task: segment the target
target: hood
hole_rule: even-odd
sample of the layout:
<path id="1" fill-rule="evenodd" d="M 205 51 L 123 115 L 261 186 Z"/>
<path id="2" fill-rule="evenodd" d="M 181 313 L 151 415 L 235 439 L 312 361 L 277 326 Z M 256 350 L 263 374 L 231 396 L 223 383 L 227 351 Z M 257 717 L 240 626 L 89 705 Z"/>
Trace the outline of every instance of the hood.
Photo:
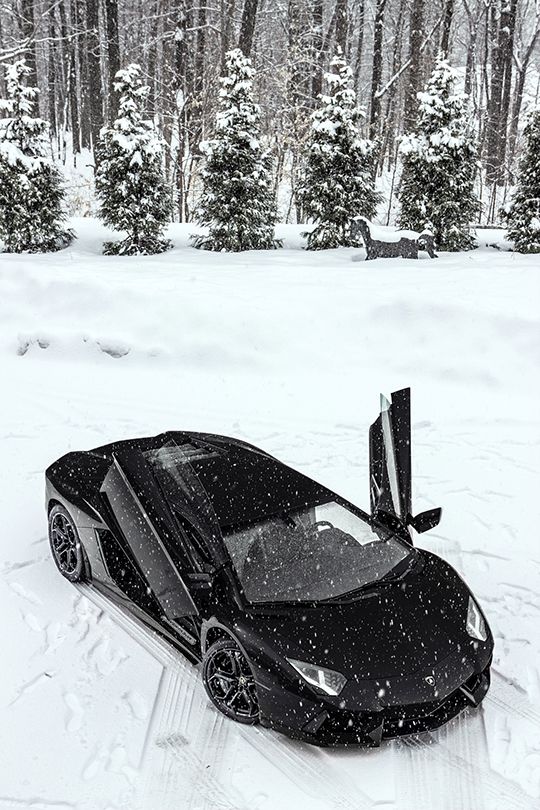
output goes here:
<path id="1" fill-rule="evenodd" d="M 469 590 L 454 569 L 443 560 L 427 552 L 419 551 L 414 565 L 402 579 L 383 583 L 347 601 L 322 604 L 315 607 L 304 605 L 289 605 L 273 610 L 262 607 L 252 613 L 252 632 L 281 655 L 335 669 L 351 679 L 392 678 L 428 669 L 458 650 L 461 642 L 468 649 L 470 640 L 465 629 Z"/>

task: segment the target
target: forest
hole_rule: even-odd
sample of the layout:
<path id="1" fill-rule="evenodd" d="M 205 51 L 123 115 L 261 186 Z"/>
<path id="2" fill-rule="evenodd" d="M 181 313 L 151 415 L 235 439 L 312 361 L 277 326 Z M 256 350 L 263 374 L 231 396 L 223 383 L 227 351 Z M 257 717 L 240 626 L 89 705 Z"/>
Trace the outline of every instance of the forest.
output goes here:
<path id="1" fill-rule="evenodd" d="M 521 152 L 526 113 L 540 100 L 540 3 L 536 0 L 251 0 L 216 0 L 198 3 L 193 0 L 0 0 L 0 97 L 6 97 L 5 66 L 23 57 L 29 69 L 27 82 L 39 88 L 39 114 L 48 121 L 54 154 L 71 183 L 71 213 L 92 213 L 94 151 L 101 128 L 116 119 L 119 99 L 114 79 L 118 70 L 135 61 L 148 88 L 145 111 L 163 137 L 165 170 L 169 187 L 174 189 L 173 217 L 180 221 L 191 221 L 200 192 L 203 157 L 199 144 L 214 135 L 219 78 L 224 72 L 227 51 L 237 47 L 253 62 L 256 99 L 261 107 L 261 131 L 272 159 L 271 172 L 281 220 L 295 222 L 302 216 L 297 189 L 312 117 L 323 89 L 323 75 L 338 50 L 350 67 L 356 101 L 363 113 L 360 124 L 363 136 L 373 143 L 373 171 L 385 201 L 378 214 L 384 224 L 393 223 L 400 176 L 399 146 L 404 133 L 414 132 L 418 125 L 417 94 L 425 88 L 438 56 L 443 56 L 457 72 L 474 127 L 478 167 L 475 182 L 481 205 L 476 218 L 481 223 L 499 223 L 501 209 L 510 199 Z"/>

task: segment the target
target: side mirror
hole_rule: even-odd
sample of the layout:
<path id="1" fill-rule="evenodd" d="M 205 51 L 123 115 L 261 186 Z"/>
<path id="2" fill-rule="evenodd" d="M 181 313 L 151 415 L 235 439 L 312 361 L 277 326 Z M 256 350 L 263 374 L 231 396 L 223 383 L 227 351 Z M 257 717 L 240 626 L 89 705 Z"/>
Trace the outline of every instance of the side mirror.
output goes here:
<path id="1" fill-rule="evenodd" d="M 417 533 L 423 533 L 433 528 L 439 524 L 442 513 L 442 508 L 435 508 L 420 513 L 414 517 L 409 515 L 407 519 L 407 524 L 412 526 Z"/>

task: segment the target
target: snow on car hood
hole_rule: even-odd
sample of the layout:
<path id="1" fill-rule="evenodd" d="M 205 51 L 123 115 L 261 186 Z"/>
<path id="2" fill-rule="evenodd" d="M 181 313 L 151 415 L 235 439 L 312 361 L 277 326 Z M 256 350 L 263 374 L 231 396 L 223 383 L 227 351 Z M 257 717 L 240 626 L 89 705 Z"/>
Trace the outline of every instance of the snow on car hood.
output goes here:
<path id="1" fill-rule="evenodd" d="M 432 554 L 421 552 L 416 564 L 403 579 L 385 583 L 346 601 L 321 604 L 315 607 L 297 605 L 254 612 L 251 630 L 285 657 L 297 659 L 338 670 L 348 678 L 362 679 L 392 677 L 409 674 L 435 665 L 454 652 L 468 655 L 472 642 L 464 630 L 469 590 L 451 566 Z"/>

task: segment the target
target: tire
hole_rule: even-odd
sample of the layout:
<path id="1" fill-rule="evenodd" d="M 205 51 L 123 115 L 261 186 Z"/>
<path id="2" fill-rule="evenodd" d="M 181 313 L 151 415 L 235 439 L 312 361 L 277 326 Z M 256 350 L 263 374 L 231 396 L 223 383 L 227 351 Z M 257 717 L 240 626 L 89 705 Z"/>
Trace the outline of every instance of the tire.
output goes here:
<path id="1" fill-rule="evenodd" d="M 52 555 L 57 568 L 62 575 L 71 582 L 80 582 L 86 580 L 85 554 L 75 523 L 65 508 L 57 503 L 50 511 L 48 526 L 49 541 Z"/>
<path id="2" fill-rule="evenodd" d="M 235 641 L 231 638 L 218 640 L 209 647 L 204 656 L 202 673 L 203 681 L 207 694 L 214 705 L 222 714 L 240 723 L 251 725 L 259 723 L 259 706 L 255 681 L 249 662 Z"/>

